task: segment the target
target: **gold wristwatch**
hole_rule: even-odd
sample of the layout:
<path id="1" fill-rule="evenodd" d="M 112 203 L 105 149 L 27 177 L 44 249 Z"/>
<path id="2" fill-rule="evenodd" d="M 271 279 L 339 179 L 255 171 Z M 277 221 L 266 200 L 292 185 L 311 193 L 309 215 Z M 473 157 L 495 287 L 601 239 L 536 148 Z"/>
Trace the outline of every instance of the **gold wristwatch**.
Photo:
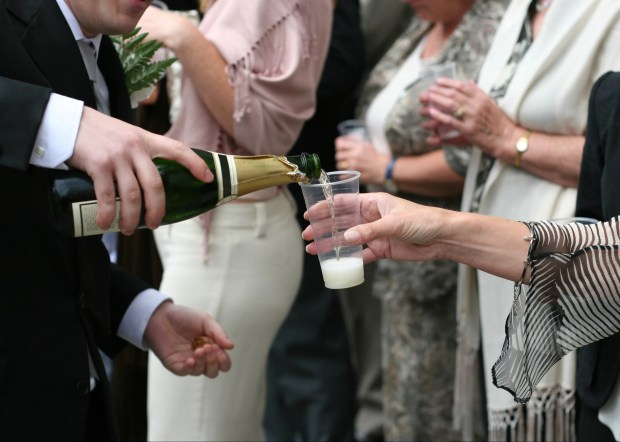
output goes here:
<path id="1" fill-rule="evenodd" d="M 521 166 L 521 159 L 529 147 L 529 139 L 532 132 L 527 130 L 517 141 L 515 147 L 516 152 L 515 161 L 515 167 L 520 168 Z"/>

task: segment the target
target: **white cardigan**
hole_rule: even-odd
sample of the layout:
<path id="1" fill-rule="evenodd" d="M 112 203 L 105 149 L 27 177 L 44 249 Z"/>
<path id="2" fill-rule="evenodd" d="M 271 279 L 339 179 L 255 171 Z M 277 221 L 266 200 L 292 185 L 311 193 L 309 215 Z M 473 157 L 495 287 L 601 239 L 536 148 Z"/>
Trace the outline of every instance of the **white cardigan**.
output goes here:
<path id="1" fill-rule="evenodd" d="M 620 0 L 554 0 L 548 12 L 542 30 L 521 61 L 505 95 L 498 103 L 504 112 L 518 124 L 531 130 L 564 135 L 584 135 L 587 118 L 587 107 L 591 86 L 600 75 L 610 70 L 620 70 Z M 484 368 L 488 410 L 515 410 L 516 404 L 509 393 L 492 386 L 491 368 L 499 355 L 504 341 L 504 324 L 512 303 L 513 283 L 460 265 L 458 303 L 459 329 L 459 354 L 457 360 L 457 386 L 455 394 L 455 423 L 462 426 L 466 438 L 471 437 L 472 413 L 468 403 L 474 394 L 471 382 L 480 335 L 478 316 L 482 325 Z M 479 212 L 519 220 L 536 220 L 572 216 L 575 208 L 576 190 L 560 186 L 499 161 L 495 161 L 485 185 Z M 490 91 L 509 58 L 526 16 L 531 0 L 513 0 L 507 10 L 481 71 L 478 83 L 483 90 Z M 569 355 L 545 376 L 538 386 L 552 388 L 560 385 L 575 392 L 575 354 Z M 462 210 L 469 211 L 480 160 L 480 151 L 476 148 L 467 172 Z M 491 421 L 489 426 L 505 424 Z"/>

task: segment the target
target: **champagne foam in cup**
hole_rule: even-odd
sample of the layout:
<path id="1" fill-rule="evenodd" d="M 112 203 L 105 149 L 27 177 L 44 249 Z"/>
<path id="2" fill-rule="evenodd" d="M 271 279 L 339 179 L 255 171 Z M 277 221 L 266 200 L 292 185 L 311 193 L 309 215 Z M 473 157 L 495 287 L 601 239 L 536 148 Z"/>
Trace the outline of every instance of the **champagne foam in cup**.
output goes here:
<path id="1" fill-rule="evenodd" d="M 342 257 L 338 259 L 333 258 L 325 260 L 320 263 L 321 268 L 326 287 L 333 289 L 345 288 L 355 286 L 364 282 L 363 261 L 360 257 Z"/>

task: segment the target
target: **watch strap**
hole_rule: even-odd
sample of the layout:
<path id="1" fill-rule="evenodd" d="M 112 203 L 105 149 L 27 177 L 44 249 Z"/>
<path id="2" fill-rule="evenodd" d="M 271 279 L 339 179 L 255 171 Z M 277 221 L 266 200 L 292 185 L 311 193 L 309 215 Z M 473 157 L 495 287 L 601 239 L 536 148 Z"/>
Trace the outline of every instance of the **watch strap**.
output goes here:
<path id="1" fill-rule="evenodd" d="M 393 177 L 393 171 L 395 163 L 397 159 L 396 157 L 393 157 L 388 164 L 385 175 L 385 179 L 384 186 L 387 192 L 392 193 L 397 193 L 398 190 L 394 182 Z"/>
<path id="2" fill-rule="evenodd" d="M 521 164 L 522 157 L 529 148 L 529 140 L 531 135 L 531 131 L 527 130 L 517 141 L 515 145 L 515 153 L 516 151 L 515 160 L 515 167 L 520 168 Z"/>
<path id="3" fill-rule="evenodd" d="M 388 165 L 386 170 L 385 177 L 386 180 L 390 180 L 393 179 L 393 171 L 395 163 L 397 159 L 395 157 L 391 159 Z"/>

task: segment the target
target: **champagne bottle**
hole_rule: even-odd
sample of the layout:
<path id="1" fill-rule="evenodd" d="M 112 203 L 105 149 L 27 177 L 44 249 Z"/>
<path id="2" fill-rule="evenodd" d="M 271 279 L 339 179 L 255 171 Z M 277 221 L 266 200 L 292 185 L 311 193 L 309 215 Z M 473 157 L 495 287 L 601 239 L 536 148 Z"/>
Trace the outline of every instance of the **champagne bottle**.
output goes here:
<path id="1" fill-rule="evenodd" d="M 153 160 L 162 178 L 166 201 L 166 213 L 162 221 L 162 225 L 174 223 L 192 218 L 225 203 L 252 192 L 274 186 L 284 185 L 294 182 L 307 182 L 313 178 L 319 178 L 321 171 L 320 161 L 316 154 L 303 154 L 295 156 L 234 156 L 195 149 L 196 153 L 203 159 L 215 176 L 211 183 L 205 183 L 195 178 L 189 170 L 175 161 L 158 158 Z M 55 171 L 51 172 L 54 221 L 57 228 L 65 234 L 75 237 L 94 235 L 119 230 L 120 198 L 117 197 L 117 207 L 116 216 L 110 228 L 102 231 L 96 224 L 96 198 L 93 183 L 88 175 L 80 171 Z M 145 227 L 143 217 L 138 227 Z"/>

